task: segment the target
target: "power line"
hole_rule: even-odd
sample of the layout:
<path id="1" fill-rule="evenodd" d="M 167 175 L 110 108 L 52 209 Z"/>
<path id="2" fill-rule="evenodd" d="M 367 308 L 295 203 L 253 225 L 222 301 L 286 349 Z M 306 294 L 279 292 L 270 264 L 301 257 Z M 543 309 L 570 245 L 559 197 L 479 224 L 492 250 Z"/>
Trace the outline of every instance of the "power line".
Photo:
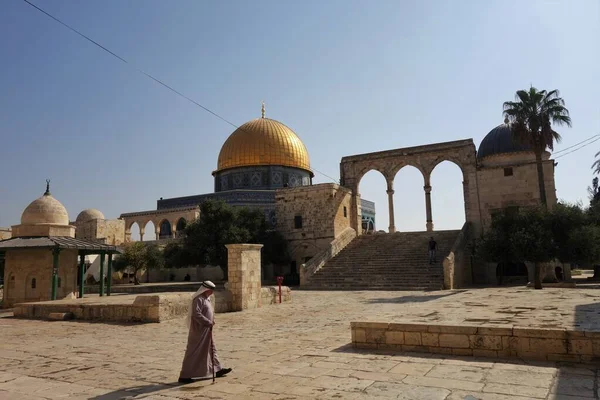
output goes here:
<path id="1" fill-rule="evenodd" d="M 568 147 L 555 152 L 553 152 L 553 155 L 560 153 L 577 146 L 590 140 L 596 137 L 600 136 L 600 134 L 596 134 L 598 135 L 594 135 L 580 142 Z"/>
<path id="2" fill-rule="evenodd" d="M 599 140 L 600 140 L 600 137 L 597 137 L 596 139 L 592 141 L 587 143 L 584 145 L 570 151 L 566 153 L 562 154 L 557 157 L 554 158 L 555 160 L 560 158 L 577 151 L 594 143 Z M 600 135 L 596 135 L 599 136 L 600 136 Z"/>
<path id="3" fill-rule="evenodd" d="M 113 52 L 107 48 L 54 16 L 27 0 L 22 0 L 26 3 L 62 25 L 111 55 L 126 64 L 132 66 L 135 70 L 149 78 L 181 97 L 187 100 L 226 123 L 243 132 L 248 133 L 237 125 L 218 114 L 187 96 L 183 94 L 167 84 L 148 73 L 134 66 L 122 57 Z M 336 183 L 339 183 L 339 180 L 324 173 L 315 168 L 311 168 L 316 172 L 332 180 Z M 270 147 L 274 148 L 275 147 L 267 143 Z"/>

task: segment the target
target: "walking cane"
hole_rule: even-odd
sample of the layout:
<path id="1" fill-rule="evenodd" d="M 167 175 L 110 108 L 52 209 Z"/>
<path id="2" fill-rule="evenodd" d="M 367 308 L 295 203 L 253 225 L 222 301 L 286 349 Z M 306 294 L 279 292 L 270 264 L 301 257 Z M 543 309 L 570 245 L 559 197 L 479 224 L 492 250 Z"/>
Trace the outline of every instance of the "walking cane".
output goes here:
<path id="1" fill-rule="evenodd" d="M 211 346 L 212 364 L 213 380 L 213 384 L 215 381 L 215 365 L 214 350 L 213 331 L 211 326 Z"/>

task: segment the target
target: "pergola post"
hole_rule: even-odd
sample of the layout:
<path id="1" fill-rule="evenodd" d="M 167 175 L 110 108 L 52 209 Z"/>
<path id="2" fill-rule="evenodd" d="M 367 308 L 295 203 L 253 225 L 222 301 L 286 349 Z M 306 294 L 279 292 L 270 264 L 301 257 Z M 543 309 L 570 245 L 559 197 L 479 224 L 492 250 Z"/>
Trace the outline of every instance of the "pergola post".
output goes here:
<path id="1" fill-rule="evenodd" d="M 84 293 L 85 273 L 85 255 L 82 251 L 80 254 L 80 261 L 79 268 L 80 272 L 79 293 L 79 297 L 80 299 L 84 297 Z"/>
<path id="2" fill-rule="evenodd" d="M 104 296 L 104 276 L 105 256 L 105 252 L 101 252 L 100 255 L 100 287 L 99 294 L 100 296 Z"/>
<path id="3" fill-rule="evenodd" d="M 52 250 L 53 258 L 52 282 L 51 296 L 51 300 L 56 300 L 57 296 L 58 276 L 59 261 L 59 257 L 60 249 L 59 248 L 55 248 Z"/>
<path id="4" fill-rule="evenodd" d="M 108 255 L 108 262 L 107 281 L 107 296 L 111 296 L 111 291 L 112 271 L 112 260 L 113 254 L 109 252 Z"/>

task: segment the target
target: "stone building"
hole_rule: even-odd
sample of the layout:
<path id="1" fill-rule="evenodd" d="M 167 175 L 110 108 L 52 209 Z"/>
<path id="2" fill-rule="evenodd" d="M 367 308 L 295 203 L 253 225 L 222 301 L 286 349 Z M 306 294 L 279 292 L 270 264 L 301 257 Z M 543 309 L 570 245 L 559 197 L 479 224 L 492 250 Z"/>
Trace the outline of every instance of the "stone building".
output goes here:
<path id="1" fill-rule="evenodd" d="M 115 247 L 75 238 L 75 226 L 70 225 L 67 211 L 63 205 L 50 194 L 49 183 L 45 193 L 26 207 L 22 214 L 20 224 L 12 226 L 12 238 L 0 241 L 0 251 L 4 259 L 4 278 L 3 307 L 10 307 L 19 302 L 39 301 L 64 298 L 72 298 L 83 294 L 82 277 L 84 273 L 84 255 L 97 253 L 109 254 L 109 266 L 111 254 L 118 252 Z"/>
<path id="2" fill-rule="evenodd" d="M 173 238 L 184 228 L 186 223 L 198 217 L 200 203 L 210 199 L 221 200 L 233 206 L 245 206 L 262 210 L 266 218 L 274 227 L 277 223 L 276 200 L 276 190 L 287 187 L 291 188 L 311 186 L 314 175 L 310 167 L 309 154 L 304 144 L 294 131 L 281 122 L 265 117 L 264 103 L 261 117 L 247 122 L 234 131 L 223 144 L 219 154 L 217 168 L 212 174 L 214 178 L 214 193 L 157 200 L 157 210 L 144 211 L 120 214 L 125 221 L 125 236 L 130 241 L 132 225 L 137 224 L 140 230 L 140 238 L 143 240 L 147 223 L 152 221 L 155 228 L 155 240 Z M 365 226 L 374 228 L 375 220 L 375 203 L 366 201 L 365 209 L 369 219 Z"/>
<path id="3" fill-rule="evenodd" d="M 95 241 L 106 244 L 116 245 L 117 246 L 121 244 L 125 241 L 125 221 L 121 219 L 109 220 L 105 218 L 103 213 L 95 209 L 85 209 L 77 216 L 76 221 L 71 223 L 76 227 L 75 234 L 75 238 L 79 239 Z"/>
<path id="4" fill-rule="evenodd" d="M 277 190 L 276 197 L 277 230 L 283 233 L 289 243 L 292 259 L 291 266 L 280 272 L 285 276 L 289 276 L 289 279 L 299 278 L 299 267 L 313 258 L 317 254 L 330 247 L 333 241 L 346 233 L 350 230 L 352 237 L 356 236 L 356 231 L 350 227 L 350 207 L 352 196 L 351 190 L 332 183 Z"/>
<path id="5" fill-rule="evenodd" d="M 4 240 L 8 239 L 12 237 L 12 232 L 10 228 L 0 228 L 0 240 Z"/>

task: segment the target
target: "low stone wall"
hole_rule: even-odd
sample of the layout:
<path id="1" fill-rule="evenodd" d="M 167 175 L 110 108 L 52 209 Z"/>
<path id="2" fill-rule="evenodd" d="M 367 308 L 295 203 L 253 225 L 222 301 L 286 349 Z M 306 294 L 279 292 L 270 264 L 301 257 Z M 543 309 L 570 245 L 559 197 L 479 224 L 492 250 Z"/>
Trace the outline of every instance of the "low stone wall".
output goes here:
<path id="1" fill-rule="evenodd" d="M 15 318 L 36 319 L 53 319 L 49 314 L 68 314 L 70 318 L 81 320 L 91 320 L 105 322 L 133 322 L 156 323 L 179 318 L 187 314 L 193 292 L 145 294 L 134 296 L 91 297 L 82 299 L 39 302 L 17 304 L 14 309 Z M 216 290 L 212 299 L 216 313 L 232 312 L 233 308 L 233 297 L 231 292 L 226 290 Z M 278 291 L 276 287 L 262 287 L 261 292 L 262 305 L 278 304 Z M 282 302 L 291 302 L 291 290 L 287 287 L 282 287 Z"/>
<path id="2" fill-rule="evenodd" d="M 261 290 L 261 302 L 264 307 L 264 305 L 277 304 L 279 301 L 279 292 L 277 287 L 273 286 L 269 287 L 263 287 Z M 281 290 L 282 292 L 281 297 L 283 302 L 287 302 L 291 301 L 292 297 L 292 293 L 290 288 L 286 286 L 282 286 Z"/>
<path id="3" fill-rule="evenodd" d="M 582 331 L 575 331 L 563 329 L 546 329 L 518 327 L 465 326 L 361 322 L 351 322 L 352 345 L 357 348 L 396 350 L 407 352 L 421 352 L 462 356 L 472 356 L 496 358 L 517 358 L 537 360 L 583 362 L 600 362 L 600 332 Z"/>

